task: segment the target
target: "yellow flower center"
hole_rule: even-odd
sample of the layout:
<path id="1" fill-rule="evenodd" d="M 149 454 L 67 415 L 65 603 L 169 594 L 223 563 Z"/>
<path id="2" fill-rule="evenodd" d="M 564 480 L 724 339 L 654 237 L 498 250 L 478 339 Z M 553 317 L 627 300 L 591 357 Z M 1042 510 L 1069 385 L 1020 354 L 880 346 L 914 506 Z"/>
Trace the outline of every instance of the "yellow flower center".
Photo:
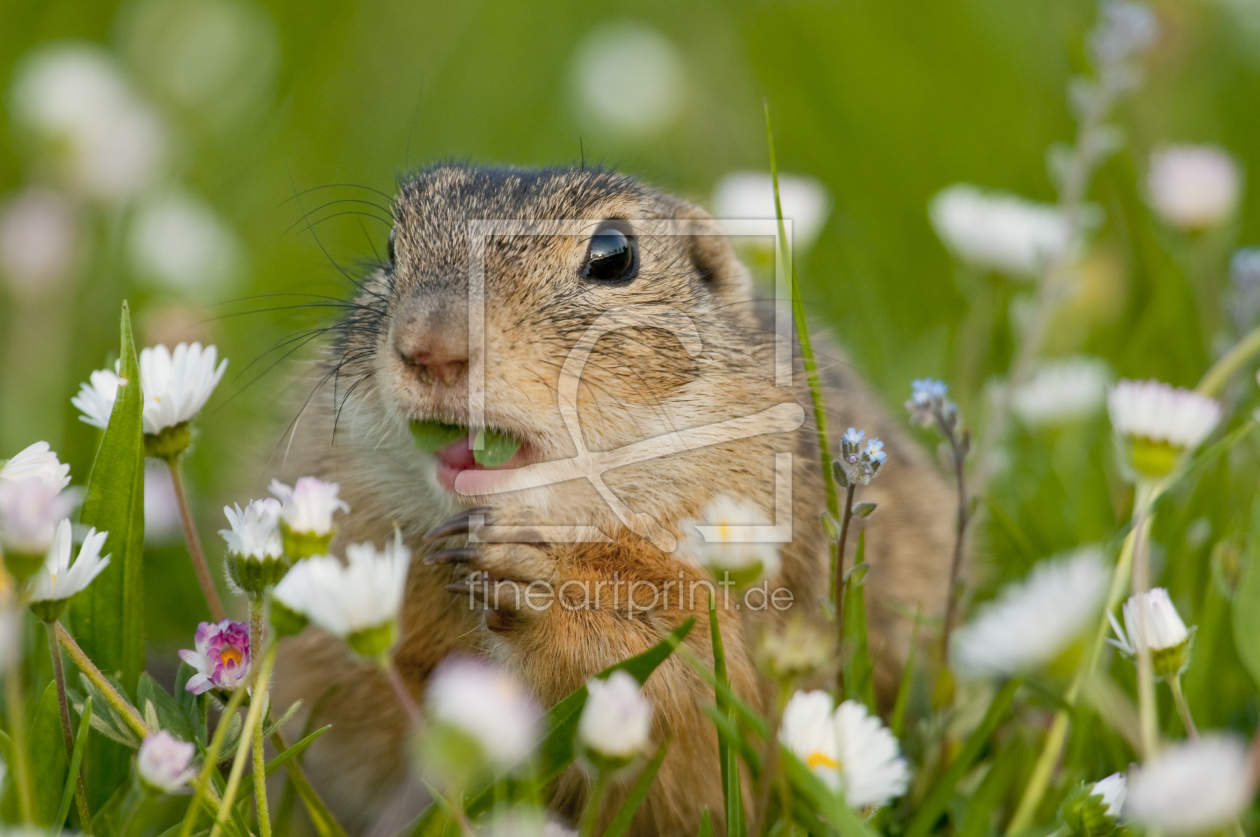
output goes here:
<path id="1" fill-rule="evenodd" d="M 229 647 L 220 652 L 220 660 L 225 664 L 233 664 L 239 666 L 242 660 L 242 655 L 240 651 L 234 648 Z"/>
<path id="2" fill-rule="evenodd" d="M 839 763 L 822 752 L 814 752 L 809 755 L 806 761 L 807 766 L 812 770 L 816 769 L 819 767 L 825 767 L 834 769 L 839 768 Z"/>

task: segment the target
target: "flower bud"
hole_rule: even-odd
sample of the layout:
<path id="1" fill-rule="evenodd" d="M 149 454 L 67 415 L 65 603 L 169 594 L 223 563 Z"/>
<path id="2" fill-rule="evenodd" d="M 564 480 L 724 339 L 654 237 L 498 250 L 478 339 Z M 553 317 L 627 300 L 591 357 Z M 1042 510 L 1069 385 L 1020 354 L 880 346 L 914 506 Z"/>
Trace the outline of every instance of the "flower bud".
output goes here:
<path id="1" fill-rule="evenodd" d="M 195 745 L 181 741 L 163 730 L 147 736 L 139 748 L 137 759 L 137 771 L 145 788 L 156 794 L 172 794 L 185 789 L 196 774 L 196 769 L 190 765 L 195 752 Z"/>
<path id="2" fill-rule="evenodd" d="M 276 480 L 271 481 L 270 491 L 281 501 L 280 522 L 284 553 L 293 562 L 315 555 L 327 554 L 335 531 L 333 516 L 336 511 L 349 512 L 349 506 L 338 497 L 339 485 L 310 477 L 301 477 L 292 488 Z"/>
<path id="3" fill-rule="evenodd" d="M 1065 799 L 1059 810 L 1059 816 L 1069 835 L 1076 837 L 1107 837 L 1116 833 L 1119 827 L 1118 819 L 1126 796 L 1126 780 L 1122 774 L 1116 773 L 1096 783 L 1078 785 Z"/>
<path id="4" fill-rule="evenodd" d="M 611 772 L 626 766 L 650 746 L 652 706 L 641 693 L 639 682 L 626 671 L 617 670 L 606 679 L 593 679 L 587 683 L 588 697 L 578 724 L 577 741 L 587 759 L 600 771 Z"/>

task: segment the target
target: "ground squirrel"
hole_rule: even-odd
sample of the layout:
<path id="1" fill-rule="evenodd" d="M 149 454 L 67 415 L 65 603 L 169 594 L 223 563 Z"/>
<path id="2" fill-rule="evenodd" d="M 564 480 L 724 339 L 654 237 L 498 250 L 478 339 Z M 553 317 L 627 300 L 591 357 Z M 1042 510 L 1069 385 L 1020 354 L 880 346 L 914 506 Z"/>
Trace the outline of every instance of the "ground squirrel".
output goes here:
<path id="1" fill-rule="evenodd" d="M 404 182 L 394 204 L 388 263 L 366 276 L 321 370 L 323 383 L 300 418 L 285 469 L 338 482 L 352 510 L 341 523 L 337 542 L 384 541 L 396 525 L 414 552 L 395 663 L 418 700 L 435 665 L 449 654 L 488 655 L 519 674 L 545 709 L 605 667 L 646 649 L 693 614 L 701 616 L 686 645 L 701 658 L 710 656 L 705 599 L 666 596 L 639 610 L 599 581 L 641 582 L 640 591 L 704 577 L 702 569 L 658 548 L 720 495 L 732 495 L 775 515 L 777 454 L 791 454 L 791 541 L 781 546 L 782 570 L 769 584 L 792 591 L 791 613 L 817 614 L 829 582 L 828 552 L 820 521 L 825 499 L 808 390 L 798 357 L 787 387 L 776 386 L 776 317 L 715 220 L 695 206 L 617 173 L 584 167 L 535 170 L 437 165 Z M 866 541 L 871 646 L 884 689 L 898 677 L 917 607 L 929 619 L 943 611 L 952 539 L 952 495 L 932 464 L 835 352 L 824 348 L 823 373 L 833 442 L 850 425 L 887 442 L 887 465 L 860 498 L 878 503 Z M 314 779 L 349 829 L 388 834 L 427 801 L 405 769 L 405 718 L 383 677 L 327 637 L 309 631 L 280 656 L 278 696 L 316 703 L 319 722 L 334 726 L 306 755 Z M 654 738 L 673 737 L 671 749 L 631 831 L 636 835 L 694 835 L 703 809 L 723 819 L 715 731 L 702 707 L 713 699 L 712 688 L 675 655 L 649 679 L 645 691 L 654 704 Z M 522 443 L 505 468 L 572 458 L 578 451 L 559 395 L 573 383 L 583 447 L 604 452 L 743 417 L 762 425 L 613 468 L 602 475 L 611 501 L 588 479 L 578 478 L 501 493 L 503 472 L 477 466 L 467 438 L 433 455 L 416 450 L 408 425 L 413 419 L 492 428 Z M 449 551 L 458 541 L 425 539 L 424 534 L 462 509 L 485 506 L 490 524 L 597 526 L 604 542 L 493 544 Z M 446 589 L 472 569 L 507 584 L 580 582 L 590 598 L 581 606 L 470 608 L 475 596 Z M 726 609 L 720 617 L 730 671 L 738 692 L 763 706 L 765 684 L 751 658 L 758 633 L 784 620 L 783 609 Z M 574 766 L 556 783 L 551 807 L 570 821 L 588 793 L 586 776 Z M 773 433 L 772 408 L 787 404 L 805 419 L 797 430 Z M 656 522 L 646 538 L 627 527 L 626 511 Z M 565 364 L 581 341 L 586 362 L 577 380 Z M 632 312 L 592 339 L 611 311 Z M 608 816 L 625 796 L 623 787 L 608 796 Z M 441 547 L 450 563 L 425 563 Z M 531 222 L 486 227 L 483 220 Z"/>

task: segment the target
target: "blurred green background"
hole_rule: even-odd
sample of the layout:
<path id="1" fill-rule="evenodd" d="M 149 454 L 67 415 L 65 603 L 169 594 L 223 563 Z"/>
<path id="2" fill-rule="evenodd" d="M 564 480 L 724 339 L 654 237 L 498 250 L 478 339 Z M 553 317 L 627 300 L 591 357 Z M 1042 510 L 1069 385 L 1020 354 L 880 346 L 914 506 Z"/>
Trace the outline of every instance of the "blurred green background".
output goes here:
<path id="1" fill-rule="evenodd" d="M 933 375 L 950 381 L 966 415 L 980 418 L 989 381 L 1010 363 L 1010 317 L 1029 296 L 1003 281 L 959 271 L 928 223 L 930 196 L 960 180 L 1054 202 L 1046 149 L 1076 132 L 1066 93 L 1071 76 L 1087 71 L 1085 37 L 1098 9 L 1084 0 L 971 0 L 720 3 L 448 3 L 222 0 L 44 1 L 0 4 L 0 90 L 8 91 L 0 132 L 0 203 L 11 206 L 32 188 L 50 190 L 62 208 L 69 260 L 42 280 L 0 282 L 0 457 L 46 438 L 84 482 L 98 438 L 69 405 L 80 381 L 116 355 L 118 304 L 129 298 L 142 342 L 214 341 L 231 366 L 200 423 L 201 441 L 187 461 L 204 540 L 217 560 L 221 505 L 257 494 L 282 452 L 278 440 L 301 400 L 296 374 L 319 350 L 293 340 L 334 316 L 311 299 L 267 294 L 349 295 L 346 277 L 383 252 L 388 228 L 378 207 L 329 200 L 371 200 L 380 206 L 406 171 L 443 159 L 533 165 L 602 162 L 708 205 L 716 183 L 730 171 L 768 167 L 761 98 L 771 102 L 781 168 L 820 180 L 832 200 L 825 228 L 800 261 L 809 312 L 835 335 L 892 406 L 905 399 L 911 378 Z M 1166 142 L 1214 143 L 1229 151 L 1246 172 L 1260 168 L 1260 5 L 1248 0 L 1153 3 L 1162 31 L 1141 87 L 1119 110 L 1127 145 L 1102 168 L 1089 197 L 1103 212 L 1076 289 L 1054 324 L 1047 353 L 1102 356 L 1118 375 L 1194 385 L 1231 333 L 1204 334 L 1200 322 L 1229 319 L 1201 308 L 1228 303 L 1226 263 L 1234 245 L 1260 241 L 1260 205 L 1246 196 L 1236 219 L 1208 245 L 1196 277 L 1210 292 L 1196 293 L 1186 272 L 1186 243 L 1159 225 L 1144 202 L 1141 183 L 1151 150 Z M 1015 427 L 1007 450 L 1011 468 L 995 479 L 977 550 L 983 566 L 1010 569 L 979 574 L 982 590 L 1052 551 L 1113 536 L 1131 502 L 1113 464 L 1106 421 L 1098 414 L 1063 430 Z M 25 127 L 15 83 L 39 56 L 68 44 L 114 66 L 144 115 L 135 131 L 157 151 L 135 164 L 146 173 L 125 197 L 74 195 L 59 153 Z M 1188 621 L 1207 610 L 1214 545 L 1246 527 L 1258 463 L 1253 442 L 1220 461 L 1156 528 L 1156 552 Z M 176 531 L 157 507 L 150 528 L 150 641 L 164 651 L 188 644 L 203 607 Z M 1191 676 L 1191 703 L 1213 691 L 1212 708 L 1195 706 L 1205 727 L 1255 712 L 1249 684 L 1237 665 L 1228 677 Z M 634 85 L 599 70 L 601 58 L 629 44 L 637 50 Z M 1227 630 L 1217 630 L 1195 667 L 1232 657 Z M 1255 403 L 1255 388 L 1236 384 L 1230 400 Z"/>

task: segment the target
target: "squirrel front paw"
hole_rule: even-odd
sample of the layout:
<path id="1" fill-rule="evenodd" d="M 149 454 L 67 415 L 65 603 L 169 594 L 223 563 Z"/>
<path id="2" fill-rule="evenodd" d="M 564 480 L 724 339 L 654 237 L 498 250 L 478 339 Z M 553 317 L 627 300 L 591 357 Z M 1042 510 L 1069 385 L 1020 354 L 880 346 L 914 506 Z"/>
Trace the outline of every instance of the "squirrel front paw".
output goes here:
<path id="1" fill-rule="evenodd" d="M 551 605 L 559 575 L 559 563 L 555 545 L 545 541 L 542 532 L 533 525 L 537 523 L 536 515 L 530 509 L 478 507 L 458 513 L 426 534 L 425 539 L 432 541 L 455 536 L 469 536 L 468 546 L 442 549 L 426 557 L 425 563 L 431 565 L 452 565 L 464 568 L 466 572 L 445 588 L 453 594 L 468 597 L 469 608 L 483 608 L 487 628 L 499 634 L 512 630 L 545 612 Z"/>

